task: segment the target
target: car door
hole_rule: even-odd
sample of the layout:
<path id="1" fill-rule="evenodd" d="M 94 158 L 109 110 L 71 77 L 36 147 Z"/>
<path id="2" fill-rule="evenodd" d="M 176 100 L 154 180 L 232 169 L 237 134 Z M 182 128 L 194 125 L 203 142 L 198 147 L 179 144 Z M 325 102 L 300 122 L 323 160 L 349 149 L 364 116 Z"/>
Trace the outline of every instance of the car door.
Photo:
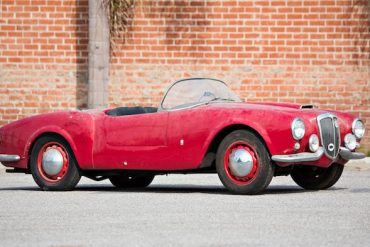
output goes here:
<path id="1" fill-rule="evenodd" d="M 97 143 L 97 147 L 101 147 L 95 150 L 95 168 L 101 167 L 111 169 L 149 169 L 157 167 L 160 162 L 161 155 L 167 146 L 167 132 L 168 112 L 157 112 L 155 113 L 149 113 L 132 115 L 116 116 L 105 116 L 102 122 L 102 126 L 103 132 L 99 139 L 100 144 Z"/>
<path id="2" fill-rule="evenodd" d="M 198 168 L 203 158 L 205 144 L 209 138 L 211 129 L 213 125 L 214 117 L 210 116 L 207 106 L 200 106 L 194 108 L 177 110 L 169 112 L 168 130 L 167 134 L 168 142 L 168 149 L 172 154 L 172 160 L 168 160 L 168 165 L 170 168 L 172 163 L 172 169 L 177 169 L 181 170 Z"/>
<path id="3" fill-rule="evenodd" d="M 139 147 L 162 146 L 166 146 L 166 134 L 168 113 L 164 112 L 159 112 L 155 113 L 151 113 L 122 116 L 107 116 L 104 121 L 104 124 L 107 131 L 106 136 L 106 144 L 110 147 Z"/>

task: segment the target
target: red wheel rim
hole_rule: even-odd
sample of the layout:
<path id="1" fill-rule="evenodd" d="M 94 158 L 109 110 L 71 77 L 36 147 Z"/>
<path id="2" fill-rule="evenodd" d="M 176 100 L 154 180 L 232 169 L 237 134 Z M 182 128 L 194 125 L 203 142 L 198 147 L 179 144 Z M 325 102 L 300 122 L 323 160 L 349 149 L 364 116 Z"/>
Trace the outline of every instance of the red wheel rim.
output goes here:
<path id="1" fill-rule="evenodd" d="M 63 146 L 56 142 L 49 142 L 45 144 L 44 144 L 40 150 L 37 157 L 37 168 L 40 175 L 44 180 L 51 183 L 55 183 L 58 182 L 63 179 L 67 172 L 69 165 L 69 159 L 68 154 L 66 150 Z M 63 159 L 63 164 L 61 170 L 55 175 L 50 175 L 45 172 L 42 164 L 44 155 L 47 150 L 52 149 L 50 148 L 57 150 L 62 155 Z"/>
<path id="2" fill-rule="evenodd" d="M 254 148 L 247 143 L 243 141 L 238 141 L 233 143 L 227 148 L 227 149 L 224 156 L 224 167 L 226 174 L 230 180 L 236 184 L 240 185 L 244 185 L 248 184 L 254 180 L 257 175 L 258 171 L 259 163 L 258 156 Z M 242 149 L 246 151 L 251 155 L 253 162 L 252 168 L 250 172 L 246 176 L 242 177 L 235 176 L 231 171 L 229 165 L 230 161 L 230 157 L 233 152 L 234 151 L 239 149 Z"/>

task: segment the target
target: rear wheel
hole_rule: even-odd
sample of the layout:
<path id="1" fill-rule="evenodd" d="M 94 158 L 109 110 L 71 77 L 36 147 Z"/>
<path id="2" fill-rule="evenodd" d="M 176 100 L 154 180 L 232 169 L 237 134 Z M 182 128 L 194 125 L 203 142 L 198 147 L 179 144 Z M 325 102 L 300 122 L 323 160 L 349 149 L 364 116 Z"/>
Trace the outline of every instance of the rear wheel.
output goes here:
<path id="1" fill-rule="evenodd" d="M 30 163 L 30 170 L 35 181 L 42 190 L 58 190 L 62 191 L 67 190 L 71 190 L 76 186 L 80 179 L 80 176 L 74 156 L 67 142 L 62 138 L 55 136 L 44 136 L 37 140 L 31 152 Z"/>
<path id="2" fill-rule="evenodd" d="M 258 194 L 264 191 L 264 190 L 270 183 L 274 173 L 274 169 L 270 161 L 269 154 L 266 148 L 262 142 L 254 133 L 244 130 L 236 130 L 225 137 L 218 149 L 216 159 L 216 166 L 219 177 L 221 181 L 227 189 L 236 194 Z"/>
<path id="3" fill-rule="evenodd" d="M 298 166 L 294 167 L 291 174 L 292 179 L 300 186 L 305 189 L 312 190 L 321 190 L 326 189 L 331 187 L 338 181 L 342 174 L 344 166 L 336 163 L 333 163 L 330 167 L 326 168 L 317 167 L 313 166 Z"/>
<path id="4" fill-rule="evenodd" d="M 118 175 L 120 176 L 114 176 L 109 178 L 109 179 L 114 186 L 118 188 L 141 188 L 149 186 L 153 180 L 155 176 L 154 175 L 138 176 Z"/>

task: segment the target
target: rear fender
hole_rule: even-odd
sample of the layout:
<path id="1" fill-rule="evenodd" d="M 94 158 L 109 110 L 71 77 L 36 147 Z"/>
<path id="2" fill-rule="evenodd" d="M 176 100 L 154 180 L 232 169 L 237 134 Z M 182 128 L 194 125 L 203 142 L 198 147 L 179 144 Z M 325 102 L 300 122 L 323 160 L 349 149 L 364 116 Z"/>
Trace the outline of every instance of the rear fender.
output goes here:
<path id="1" fill-rule="evenodd" d="M 92 148 L 87 145 L 78 145 L 72 136 L 64 129 L 58 126 L 46 126 L 39 129 L 30 136 L 25 147 L 24 154 L 25 161 L 28 167 L 29 162 L 28 161 L 30 153 L 31 155 L 33 145 L 37 140 L 39 138 L 43 135 L 50 133 L 51 134 L 56 134 L 64 138 L 68 143 L 76 159 L 77 163 L 81 169 L 85 169 L 92 168 L 93 164 L 92 155 Z"/>
<path id="2" fill-rule="evenodd" d="M 30 136 L 25 146 L 24 154 L 23 155 L 24 158 L 28 159 L 29 155 L 31 154 L 32 148 L 34 144 L 41 136 L 49 133 L 58 135 L 64 138 L 68 143 L 74 154 L 77 161 L 79 160 L 76 146 L 72 138 L 69 133 L 65 130 L 58 126 L 45 126 L 39 129 Z"/>

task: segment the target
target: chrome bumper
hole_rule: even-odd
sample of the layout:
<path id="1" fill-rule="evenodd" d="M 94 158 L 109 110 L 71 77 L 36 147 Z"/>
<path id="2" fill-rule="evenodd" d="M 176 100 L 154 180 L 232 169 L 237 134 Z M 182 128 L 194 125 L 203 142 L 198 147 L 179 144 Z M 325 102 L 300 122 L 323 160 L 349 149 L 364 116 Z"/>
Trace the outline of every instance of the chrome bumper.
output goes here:
<path id="1" fill-rule="evenodd" d="M 301 162 L 314 161 L 319 160 L 322 156 L 324 152 L 323 148 L 321 146 L 318 151 L 314 153 L 304 152 L 295 154 L 283 155 L 274 155 L 270 158 L 274 161 L 277 162 Z"/>
<path id="2" fill-rule="evenodd" d="M 304 162 L 315 161 L 320 159 L 324 153 L 324 151 L 322 147 L 320 147 L 318 151 L 314 153 L 304 152 L 295 154 L 283 155 L 274 155 L 270 158 L 274 161 L 279 162 L 295 163 Z M 357 159 L 362 159 L 366 157 L 365 154 L 356 152 L 352 152 L 346 148 L 342 147 L 341 146 L 339 153 L 340 157 L 346 160 Z"/>
<path id="3" fill-rule="evenodd" d="M 0 162 L 13 162 L 18 161 L 20 160 L 20 156 L 18 155 L 1 154 L 0 154 Z"/>

